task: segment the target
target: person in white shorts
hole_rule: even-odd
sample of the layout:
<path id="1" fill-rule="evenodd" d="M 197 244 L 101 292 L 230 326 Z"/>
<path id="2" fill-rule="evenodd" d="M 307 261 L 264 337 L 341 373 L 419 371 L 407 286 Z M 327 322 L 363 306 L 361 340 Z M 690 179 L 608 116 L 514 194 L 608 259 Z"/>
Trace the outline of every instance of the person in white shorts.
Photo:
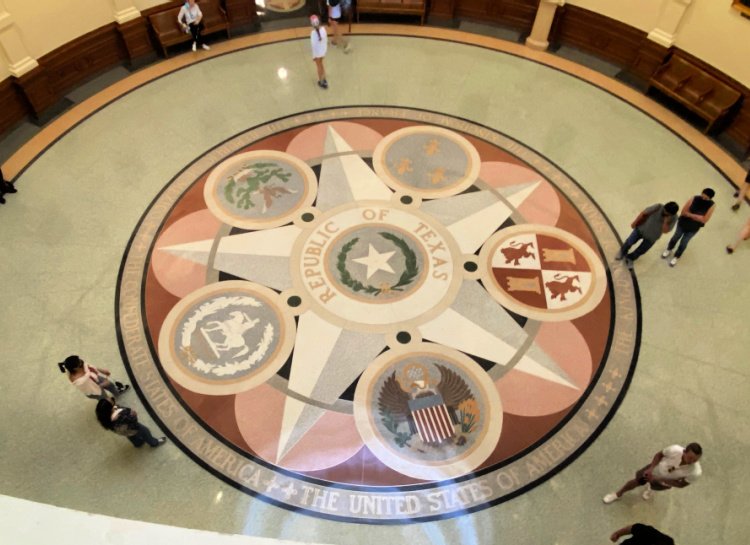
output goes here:
<path id="1" fill-rule="evenodd" d="M 338 23 L 342 18 L 341 0 L 326 0 L 328 9 L 328 21 L 334 35 L 332 41 L 333 45 L 338 46 L 343 46 L 345 54 L 351 52 L 351 47 L 347 39 L 344 38 L 342 34 Z"/>
<path id="2" fill-rule="evenodd" d="M 323 60 L 327 51 L 327 33 L 324 27 L 321 27 L 319 18 L 316 14 L 309 17 L 313 29 L 310 36 L 313 61 L 316 65 L 318 77 L 318 85 L 324 89 L 328 88 Z"/>
<path id="3" fill-rule="evenodd" d="M 647 486 L 642 495 L 644 500 L 650 499 L 653 491 L 660 491 L 672 488 L 683 488 L 695 482 L 703 473 L 699 461 L 702 455 L 702 447 L 697 443 L 691 443 L 684 447 L 677 445 L 672 445 L 655 454 L 650 464 L 637 471 L 634 478 L 624 484 L 620 490 L 605 495 L 603 499 L 605 504 L 609 504 L 620 499 L 624 493 L 640 486 Z"/>

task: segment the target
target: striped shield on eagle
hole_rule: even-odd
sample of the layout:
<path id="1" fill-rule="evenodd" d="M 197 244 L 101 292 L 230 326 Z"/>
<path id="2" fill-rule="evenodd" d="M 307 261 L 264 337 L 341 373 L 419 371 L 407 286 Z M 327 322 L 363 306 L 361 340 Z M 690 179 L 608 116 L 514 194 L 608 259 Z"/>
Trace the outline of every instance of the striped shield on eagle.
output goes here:
<path id="1" fill-rule="evenodd" d="M 385 380 L 378 397 L 378 406 L 379 412 L 384 421 L 391 421 L 397 425 L 407 422 L 411 436 L 415 434 L 427 445 L 436 446 L 448 441 L 453 441 L 456 436 L 455 426 L 462 423 L 458 408 L 461 403 L 474 398 L 469 386 L 456 372 L 440 364 L 434 364 L 440 374 L 440 381 L 434 387 L 424 378 L 410 381 L 408 385 L 396 378 L 396 370 Z M 401 435 L 396 429 L 392 429 L 386 424 L 394 434 Z"/>

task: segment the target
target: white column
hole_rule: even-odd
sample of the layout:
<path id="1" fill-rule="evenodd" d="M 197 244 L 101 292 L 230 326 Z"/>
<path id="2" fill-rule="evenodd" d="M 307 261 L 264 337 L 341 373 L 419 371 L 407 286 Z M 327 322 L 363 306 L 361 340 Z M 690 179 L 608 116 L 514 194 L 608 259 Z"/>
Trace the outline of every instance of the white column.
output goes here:
<path id="1" fill-rule="evenodd" d="M 693 0 L 666 0 L 661 13 L 659 16 L 656 26 L 648 35 L 649 39 L 667 48 L 671 47 L 674 43 L 677 30 Z"/>
<path id="2" fill-rule="evenodd" d="M 565 0 L 540 0 L 534 23 L 530 34 L 525 41 L 526 46 L 536 50 L 545 51 L 549 45 L 548 39 L 551 27 L 553 22 L 557 7 L 565 5 Z"/>
<path id="3" fill-rule="evenodd" d="M 8 63 L 8 68 L 11 75 L 19 77 L 29 72 L 38 66 L 38 62 L 30 56 L 12 16 L 5 8 L 2 0 L 0 0 L 0 47 L 4 53 Z"/>
<path id="4" fill-rule="evenodd" d="M 136 19 L 141 15 L 139 10 L 134 5 L 132 0 L 112 0 L 114 7 L 114 15 L 115 19 L 118 24 L 123 24 L 129 21 Z"/>

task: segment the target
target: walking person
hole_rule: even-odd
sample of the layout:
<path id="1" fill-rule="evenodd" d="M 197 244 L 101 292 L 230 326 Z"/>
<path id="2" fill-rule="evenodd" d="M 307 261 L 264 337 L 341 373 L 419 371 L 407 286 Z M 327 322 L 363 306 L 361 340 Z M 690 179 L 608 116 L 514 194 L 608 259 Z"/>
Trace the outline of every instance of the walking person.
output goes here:
<path id="1" fill-rule="evenodd" d="M 637 471 L 634 478 L 626 482 L 618 491 L 607 494 L 603 498 L 604 504 L 610 504 L 620 499 L 624 493 L 641 486 L 646 486 L 641 496 L 645 500 L 651 499 L 653 491 L 661 491 L 673 488 L 683 488 L 695 482 L 703 474 L 699 461 L 702 455 L 702 447 L 697 443 L 691 443 L 684 447 L 677 445 L 671 445 L 655 454 L 650 464 Z"/>
<path id="2" fill-rule="evenodd" d="M 634 261 L 647 252 L 660 237 L 673 229 L 677 220 L 677 214 L 679 207 L 676 202 L 671 201 L 663 205 L 658 203 L 643 209 L 631 224 L 632 232 L 624 242 L 615 259 L 620 260 L 624 259 L 627 266 L 632 269 Z M 640 244 L 632 253 L 629 249 L 640 240 Z"/>
<path id="3" fill-rule="evenodd" d="M 741 229 L 737 238 L 734 243 L 731 244 L 726 247 L 726 252 L 731 255 L 737 248 L 741 242 L 750 238 L 750 217 Z"/>
<path id="4" fill-rule="evenodd" d="M 311 42 L 312 58 L 316 65 L 319 86 L 324 89 L 328 89 L 328 83 L 326 79 L 326 75 L 323 61 L 327 51 L 327 32 L 320 24 L 320 18 L 316 15 L 310 15 L 310 22 L 313 28 L 310 38 Z"/>
<path id="5" fill-rule="evenodd" d="M 58 363 L 58 367 L 62 373 L 67 373 L 69 381 L 80 391 L 90 399 L 106 399 L 113 398 L 127 391 L 131 387 L 120 382 L 110 380 L 111 374 L 109 370 L 88 365 L 78 355 L 70 355 L 62 362 Z"/>
<path id="6" fill-rule="evenodd" d="M 12 182 L 8 182 L 5 178 L 1 168 L 0 170 L 0 204 L 5 204 L 6 202 L 4 195 L 10 193 L 16 193 L 17 191 Z"/>
<path id="7" fill-rule="evenodd" d="M 713 198 L 715 194 L 714 190 L 710 188 L 705 188 L 700 195 L 694 196 L 685 203 L 680 214 L 675 232 L 671 238 L 666 249 L 662 253 L 661 257 L 665 259 L 670 257 L 672 251 L 677 245 L 677 249 L 674 255 L 669 261 L 670 267 L 674 267 L 684 252 L 689 242 L 710 219 L 715 208 Z"/>
<path id="8" fill-rule="evenodd" d="M 731 209 L 734 211 L 738 211 L 747 194 L 750 187 L 750 170 L 748 170 L 745 179 L 734 193 L 735 202 L 732 204 Z"/>
<path id="9" fill-rule="evenodd" d="M 343 37 L 339 24 L 342 16 L 342 4 L 341 0 L 326 0 L 328 11 L 328 21 L 329 25 L 333 31 L 333 35 L 332 42 L 334 46 L 342 46 L 345 54 L 351 53 L 351 47 L 347 39 Z"/>
<path id="10" fill-rule="evenodd" d="M 674 545 L 674 541 L 671 537 L 664 534 L 653 527 L 639 523 L 622 528 L 614 532 L 610 537 L 611 541 L 616 543 L 621 537 L 628 535 L 632 536 L 621 543 L 621 545 Z"/>
<path id="11" fill-rule="evenodd" d="M 149 429 L 137 421 L 137 414 L 135 410 L 125 407 L 115 405 L 113 401 L 109 399 L 100 399 L 96 408 L 96 415 L 99 422 L 105 429 L 112 431 L 117 434 L 127 437 L 136 448 L 140 448 L 145 443 L 154 448 L 161 446 L 166 442 L 166 437 L 162 437 L 158 439 L 154 438 Z"/>
<path id="12" fill-rule="evenodd" d="M 204 23 L 202 22 L 203 16 L 202 12 L 195 0 L 186 0 L 178 13 L 177 20 L 185 32 L 189 32 L 192 36 L 193 40 L 192 47 L 192 51 L 196 51 L 198 46 L 205 50 L 210 50 L 210 48 L 203 39 L 202 34 L 205 27 Z"/>

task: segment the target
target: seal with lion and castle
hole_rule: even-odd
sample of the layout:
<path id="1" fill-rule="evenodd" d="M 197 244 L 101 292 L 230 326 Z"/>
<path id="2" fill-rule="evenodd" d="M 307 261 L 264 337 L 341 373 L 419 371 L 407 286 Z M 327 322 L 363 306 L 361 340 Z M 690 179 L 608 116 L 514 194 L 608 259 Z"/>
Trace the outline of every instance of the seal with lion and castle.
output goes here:
<path id="1" fill-rule="evenodd" d="M 529 490 L 569 464 L 602 430 L 621 400 L 636 363 L 640 334 L 638 287 L 628 269 L 606 265 L 619 247 L 618 236 L 596 204 L 565 172 L 526 146 L 486 127 L 438 113 L 402 108 L 350 107 L 301 113 L 246 130 L 197 158 L 165 186 L 136 227 L 122 262 L 117 298 L 117 322 L 122 353 L 142 400 L 177 445 L 216 476 L 261 499 L 299 512 L 342 521 L 383 524 L 435 520 L 487 508 Z"/>

